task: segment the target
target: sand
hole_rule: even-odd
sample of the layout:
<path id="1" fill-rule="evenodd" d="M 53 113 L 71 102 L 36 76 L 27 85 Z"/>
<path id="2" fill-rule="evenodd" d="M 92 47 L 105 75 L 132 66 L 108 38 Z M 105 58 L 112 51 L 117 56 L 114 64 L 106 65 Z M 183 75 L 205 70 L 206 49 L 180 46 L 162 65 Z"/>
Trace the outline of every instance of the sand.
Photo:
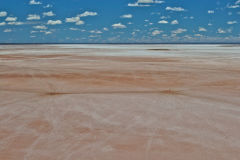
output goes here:
<path id="1" fill-rule="evenodd" d="M 234 45 L 5 45 L 0 45 L 0 160 L 240 160 L 240 46 Z"/>

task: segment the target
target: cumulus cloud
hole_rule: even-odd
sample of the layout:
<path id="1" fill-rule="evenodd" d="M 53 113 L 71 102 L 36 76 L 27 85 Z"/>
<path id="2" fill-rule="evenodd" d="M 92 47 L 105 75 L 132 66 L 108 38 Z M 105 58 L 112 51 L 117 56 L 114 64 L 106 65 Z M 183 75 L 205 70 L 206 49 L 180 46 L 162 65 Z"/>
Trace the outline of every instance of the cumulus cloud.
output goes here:
<path id="1" fill-rule="evenodd" d="M 178 20 L 174 20 L 170 23 L 173 25 L 179 24 Z"/>
<path id="2" fill-rule="evenodd" d="M 67 18 L 66 17 L 65 22 L 70 23 L 75 23 L 77 25 L 83 25 L 85 22 L 79 19 L 82 17 L 92 16 L 96 16 L 99 14 L 97 12 L 93 12 L 85 11 L 84 13 L 80 14 L 79 14 L 75 17 Z"/>
<path id="3" fill-rule="evenodd" d="M 90 33 L 101 34 L 102 34 L 102 32 L 98 30 L 91 30 Z"/>
<path id="4" fill-rule="evenodd" d="M 233 5 L 229 5 L 228 3 L 227 8 L 233 9 L 238 8 L 240 7 L 238 4 Z"/>
<path id="5" fill-rule="evenodd" d="M 137 3 L 153 3 L 155 1 L 151 0 L 138 0 Z"/>
<path id="6" fill-rule="evenodd" d="M 21 22 L 8 22 L 8 25 L 23 25 L 25 23 Z"/>
<path id="7" fill-rule="evenodd" d="M 120 29 L 126 28 L 126 26 L 120 23 L 115 23 L 117 24 L 113 24 L 112 27 L 115 29 L 119 28 Z"/>
<path id="8" fill-rule="evenodd" d="M 131 7 L 147 7 L 152 6 L 147 4 L 142 5 L 144 4 L 140 4 L 136 2 L 137 3 L 128 3 L 128 6 Z"/>
<path id="9" fill-rule="evenodd" d="M 7 12 L 5 11 L 1 11 L 0 13 L 0 17 L 6 17 L 7 16 Z"/>
<path id="10" fill-rule="evenodd" d="M 77 17 L 66 18 L 65 21 L 65 22 L 70 23 L 75 23 L 79 21 L 80 21 L 80 17 L 77 16 Z"/>
<path id="11" fill-rule="evenodd" d="M 230 28 L 225 30 L 221 28 L 220 27 L 217 31 L 217 33 L 221 34 L 230 33 L 232 32 L 232 29 Z"/>
<path id="12" fill-rule="evenodd" d="M 212 26 L 213 24 L 212 23 L 208 23 L 208 26 Z"/>
<path id="13" fill-rule="evenodd" d="M 42 8 L 49 8 L 54 7 L 52 5 L 48 4 Z"/>
<path id="14" fill-rule="evenodd" d="M 17 20 L 17 17 L 7 17 L 5 20 L 5 21 L 12 22 Z"/>
<path id="15" fill-rule="evenodd" d="M 129 19 L 133 17 L 132 14 L 124 14 L 126 15 L 122 15 L 121 18 L 128 18 Z"/>
<path id="16" fill-rule="evenodd" d="M 81 20 L 80 20 L 76 22 L 76 25 L 83 25 L 85 22 Z"/>
<path id="17" fill-rule="evenodd" d="M 52 17 L 50 16 L 55 16 L 55 14 L 51 11 L 47 12 L 43 12 L 43 16 L 46 17 L 44 16 Z"/>
<path id="18" fill-rule="evenodd" d="M 6 24 L 6 22 L 2 22 L 1 21 L 0 26 L 5 26 Z"/>
<path id="19" fill-rule="evenodd" d="M 194 36 L 200 37 L 204 36 L 200 34 L 195 34 Z"/>
<path id="20" fill-rule="evenodd" d="M 160 34 L 164 31 L 157 30 L 155 30 L 152 32 L 152 36 L 155 36 Z"/>
<path id="21" fill-rule="evenodd" d="M 168 24 L 168 21 L 164 20 L 162 20 L 157 23 L 161 24 Z"/>
<path id="22" fill-rule="evenodd" d="M 103 29 L 104 31 L 108 31 L 109 29 L 105 27 Z"/>
<path id="23" fill-rule="evenodd" d="M 236 21 L 228 21 L 227 24 L 232 25 L 232 24 L 236 24 L 238 22 Z"/>
<path id="24" fill-rule="evenodd" d="M 50 31 L 45 31 L 46 36 L 47 35 L 52 34 L 52 32 Z"/>
<path id="25" fill-rule="evenodd" d="M 164 1 L 152 0 L 138 0 L 137 3 L 158 3 L 159 4 L 164 3 Z"/>
<path id="26" fill-rule="evenodd" d="M 220 28 L 217 30 L 217 33 L 222 34 L 226 33 L 226 31 Z"/>
<path id="27" fill-rule="evenodd" d="M 85 11 L 84 13 L 78 15 L 78 17 L 82 17 L 93 16 L 97 16 L 99 14 L 96 12 Z"/>
<path id="28" fill-rule="evenodd" d="M 60 20 L 48 20 L 47 24 L 50 25 L 55 25 L 62 24 L 62 21 Z"/>
<path id="29" fill-rule="evenodd" d="M 38 31 L 31 31 L 30 33 L 32 34 L 40 32 Z"/>
<path id="30" fill-rule="evenodd" d="M 216 12 L 213 10 L 208 10 L 208 14 L 214 14 Z"/>
<path id="31" fill-rule="evenodd" d="M 40 20 L 40 16 L 35 14 L 29 14 L 27 18 L 27 20 Z"/>
<path id="32" fill-rule="evenodd" d="M 137 2 L 133 3 L 128 3 L 128 6 L 131 7 L 147 7 L 152 6 L 149 4 L 155 4 L 153 3 L 157 4 L 161 4 L 165 2 L 164 1 L 154 0 L 138 0 Z"/>
<path id="33" fill-rule="evenodd" d="M 181 7 L 166 7 L 166 10 L 170 11 L 174 11 L 179 12 L 185 11 L 185 9 Z"/>
<path id="34" fill-rule="evenodd" d="M 12 32 L 12 29 L 6 29 L 2 32 L 7 32 L 5 33 L 9 32 Z"/>
<path id="35" fill-rule="evenodd" d="M 199 27 L 199 32 L 205 32 L 208 31 L 204 28 L 203 27 Z"/>
<path id="36" fill-rule="evenodd" d="M 77 28 L 69 28 L 70 30 L 75 31 L 80 30 Z"/>
<path id="37" fill-rule="evenodd" d="M 38 5 L 43 4 L 41 2 L 33 0 L 30 0 L 29 4 L 32 5 Z"/>
<path id="38" fill-rule="evenodd" d="M 44 25 L 39 25 L 37 26 L 33 26 L 34 29 L 39 29 L 46 30 L 48 28 Z"/>
<path id="39" fill-rule="evenodd" d="M 171 32 L 173 33 L 171 34 L 179 34 L 183 33 L 187 31 L 187 29 L 184 29 L 180 28 Z"/>

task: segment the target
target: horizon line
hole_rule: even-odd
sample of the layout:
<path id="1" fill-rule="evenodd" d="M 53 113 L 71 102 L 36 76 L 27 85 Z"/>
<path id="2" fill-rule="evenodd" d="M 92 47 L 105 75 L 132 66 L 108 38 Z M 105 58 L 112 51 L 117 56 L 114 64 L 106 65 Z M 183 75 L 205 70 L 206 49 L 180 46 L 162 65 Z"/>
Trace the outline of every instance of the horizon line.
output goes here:
<path id="1" fill-rule="evenodd" d="M 0 45 L 42 45 L 51 44 L 49 45 L 54 44 L 103 44 L 118 45 L 128 45 L 143 44 L 141 45 L 148 44 L 158 45 L 163 44 L 214 44 L 212 45 L 217 44 L 229 44 L 240 45 L 240 42 L 192 42 L 176 43 L 57 43 L 53 42 L 55 43 L 0 43 Z"/>

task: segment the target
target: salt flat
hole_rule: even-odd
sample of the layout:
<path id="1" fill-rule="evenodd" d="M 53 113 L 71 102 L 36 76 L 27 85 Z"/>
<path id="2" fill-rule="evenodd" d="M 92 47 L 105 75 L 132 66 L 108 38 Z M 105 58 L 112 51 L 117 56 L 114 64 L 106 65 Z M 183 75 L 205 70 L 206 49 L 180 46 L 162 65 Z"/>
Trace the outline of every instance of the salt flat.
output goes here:
<path id="1" fill-rule="evenodd" d="M 0 160 L 7 160 L 139 160 L 240 160 L 240 45 L 0 45 Z"/>

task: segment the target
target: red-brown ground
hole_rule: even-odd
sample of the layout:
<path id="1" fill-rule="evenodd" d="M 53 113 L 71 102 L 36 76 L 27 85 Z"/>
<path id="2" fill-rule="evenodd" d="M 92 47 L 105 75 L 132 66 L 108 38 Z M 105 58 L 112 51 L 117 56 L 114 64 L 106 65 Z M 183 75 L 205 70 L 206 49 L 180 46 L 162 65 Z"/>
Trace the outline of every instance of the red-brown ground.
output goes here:
<path id="1" fill-rule="evenodd" d="M 0 160 L 133 160 L 240 160 L 240 64 L 239 53 L 235 58 L 221 54 L 208 54 L 199 47 L 199 54 L 195 55 L 184 53 L 184 48 L 176 49 L 171 52 L 171 46 L 162 47 L 148 46 L 144 49 L 131 49 L 135 54 L 126 54 L 122 57 L 120 52 L 127 52 L 126 48 L 88 48 L 58 48 L 58 46 L 4 46 L 0 51 Z M 149 53 L 149 55 L 136 54 L 138 51 Z M 157 55 L 158 51 L 167 55 Z M 231 47 L 226 48 L 231 54 Z M 32 50 L 39 52 L 30 54 Z M 57 50 L 62 53 L 52 53 Z M 102 55 L 97 53 L 107 53 Z"/>

